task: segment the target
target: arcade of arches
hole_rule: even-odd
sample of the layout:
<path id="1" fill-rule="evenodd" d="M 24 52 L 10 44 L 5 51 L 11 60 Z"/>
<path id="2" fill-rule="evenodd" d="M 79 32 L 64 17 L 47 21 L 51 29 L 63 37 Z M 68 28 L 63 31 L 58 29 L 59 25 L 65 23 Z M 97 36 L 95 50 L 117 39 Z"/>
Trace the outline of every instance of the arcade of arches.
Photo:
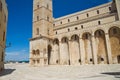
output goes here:
<path id="1" fill-rule="evenodd" d="M 73 65 L 90 64 L 115 64 L 120 63 L 120 28 L 116 27 L 111 27 L 108 31 L 108 33 L 106 33 L 101 29 L 96 30 L 93 34 L 92 34 L 88 32 L 83 33 L 81 37 L 80 38 L 78 34 L 71 35 L 71 37 L 69 38 L 66 36 L 62 38 L 60 40 L 56 38 L 54 39 L 52 44 L 50 45 L 48 45 L 48 64 L 53 65 Z M 33 56 L 40 56 L 41 54 L 39 50 L 33 50 L 32 53 Z M 39 64 L 41 60 L 37 59 L 32 61 L 33 64 Z"/>

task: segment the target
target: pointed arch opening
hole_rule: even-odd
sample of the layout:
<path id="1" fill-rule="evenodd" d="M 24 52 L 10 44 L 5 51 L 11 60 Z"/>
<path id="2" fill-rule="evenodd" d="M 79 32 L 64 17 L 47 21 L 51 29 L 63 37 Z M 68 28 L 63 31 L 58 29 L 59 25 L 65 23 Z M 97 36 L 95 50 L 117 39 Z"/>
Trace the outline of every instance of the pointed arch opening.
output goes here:
<path id="1" fill-rule="evenodd" d="M 88 64 L 93 64 L 93 58 L 92 45 L 91 37 L 92 37 L 90 33 L 88 32 L 87 32 L 83 34 L 82 37 L 82 38 L 84 42 L 85 56 L 84 54 L 85 59 L 85 63 Z"/>
<path id="2" fill-rule="evenodd" d="M 112 26 L 109 30 L 109 35 L 110 39 L 111 49 L 112 55 L 113 63 L 120 63 L 120 28 L 119 28 L 115 26 L 113 28 Z"/>
<path id="3" fill-rule="evenodd" d="M 97 50 L 96 49 L 97 53 L 97 56 L 98 64 L 108 64 L 108 57 L 106 44 L 105 33 L 103 30 L 99 29 L 100 30 L 95 31 L 94 35 L 95 35 L 96 48 Z"/>

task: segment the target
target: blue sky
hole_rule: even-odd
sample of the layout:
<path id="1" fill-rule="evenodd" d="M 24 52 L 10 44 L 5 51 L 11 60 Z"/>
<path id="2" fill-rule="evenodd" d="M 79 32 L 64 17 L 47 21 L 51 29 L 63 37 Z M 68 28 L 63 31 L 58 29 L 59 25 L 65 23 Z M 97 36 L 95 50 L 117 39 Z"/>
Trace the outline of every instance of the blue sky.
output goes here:
<path id="1" fill-rule="evenodd" d="M 13 46 L 6 48 L 6 60 L 14 60 L 18 61 L 23 60 L 28 60 L 29 56 L 29 39 L 31 38 L 32 34 L 32 2 L 34 1 L 30 0 L 5 0 L 7 1 L 9 14 L 8 20 L 7 33 L 7 37 L 6 44 L 7 46 L 10 41 L 12 45 Z M 83 10 L 96 6 L 102 4 L 106 3 L 112 0 L 53 0 L 53 16 L 56 18 L 69 14 Z"/>

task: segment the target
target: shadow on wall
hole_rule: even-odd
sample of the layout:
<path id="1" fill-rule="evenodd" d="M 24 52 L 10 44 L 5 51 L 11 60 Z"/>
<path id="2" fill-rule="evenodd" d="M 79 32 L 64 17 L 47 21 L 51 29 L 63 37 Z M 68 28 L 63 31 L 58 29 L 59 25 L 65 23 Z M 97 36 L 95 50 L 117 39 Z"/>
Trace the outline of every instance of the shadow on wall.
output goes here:
<path id="1" fill-rule="evenodd" d="M 11 74 L 12 72 L 16 70 L 17 69 L 4 69 L 4 70 L 0 72 L 0 76 L 3 76 Z"/>
<path id="2" fill-rule="evenodd" d="M 116 78 L 120 78 L 120 72 L 107 72 L 103 73 L 100 74 L 102 74 L 111 75 L 115 77 Z"/>

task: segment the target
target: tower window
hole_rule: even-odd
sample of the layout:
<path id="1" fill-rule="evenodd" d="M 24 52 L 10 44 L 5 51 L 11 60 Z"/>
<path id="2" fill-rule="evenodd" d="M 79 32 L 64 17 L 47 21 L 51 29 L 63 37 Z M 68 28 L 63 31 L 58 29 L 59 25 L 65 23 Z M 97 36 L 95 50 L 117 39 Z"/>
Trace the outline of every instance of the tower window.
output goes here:
<path id="1" fill-rule="evenodd" d="M 83 25 L 81 25 L 82 30 L 83 29 Z"/>
<path id="2" fill-rule="evenodd" d="M 39 35 L 39 28 L 37 28 L 36 31 L 37 31 L 37 35 Z"/>
<path id="3" fill-rule="evenodd" d="M 52 25 L 55 26 L 55 24 Z"/>
<path id="4" fill-rule="evenodd" d="M 38 3 L 37 8 L 39 8 L 39 4 Z"/>
<path id="5" fill-rule="evenodd" d="M 47 9 L 49 9 L 49 5 L 47 3 Z"/>
<path id="6" fill-rule="evenodd" d="M 87 14 L 86 14 L 88 18 L 89 16 L 88 12 Z"/>
<path id="7" fill-rule="evenodd" d="M 49 34 L 49 29 L 48 31 L 48 36 Z"/>
<path id="8" fill-rule="evenodd" d="M 68 33 L 70 31 L 69 27 L 68 29 Z"/>
<path id="9" fill-rule="evenodd" d="M 6 22 L 6 15 L 4 15 L 4 22 Z"/>
<path id="10" fill-rule="evenodd" d="M 1 61 L 4 61 L 4 53 L 2 51 L 2 56 Z"/>
<path id="11" fill-rule="evenodd" d="M 109 11 L 111 11 L 111 7 L 109 7 Z"/>
<path id="12" fill-rule="evenodd" d="M 57 35 L 57 30 L 56 33 Z"/>
<path id="13" fill-rule="evenodd" d="M 98 25 L 102 24 L 101 23 L 101 21 L 98 21 Z"/>
<path id="14" fill-rule="evenodd" d="M 37 21 L 39 21 L 39 16 L 37 16 Z"/>
<path id="15" fill-rule="evenodd" d="M 97 10 L 97 14 L 99 14 L 99 10 Z"/>
<path id="16" fill-rule="evenodd" d="M 5 41 L 5 32 L 3 32 L 3 41 Z"/>
<path id="17" fill-rule="evenodd" d="M 47 15 L 47 21 L 49 21 L 49 17 Z"/>

